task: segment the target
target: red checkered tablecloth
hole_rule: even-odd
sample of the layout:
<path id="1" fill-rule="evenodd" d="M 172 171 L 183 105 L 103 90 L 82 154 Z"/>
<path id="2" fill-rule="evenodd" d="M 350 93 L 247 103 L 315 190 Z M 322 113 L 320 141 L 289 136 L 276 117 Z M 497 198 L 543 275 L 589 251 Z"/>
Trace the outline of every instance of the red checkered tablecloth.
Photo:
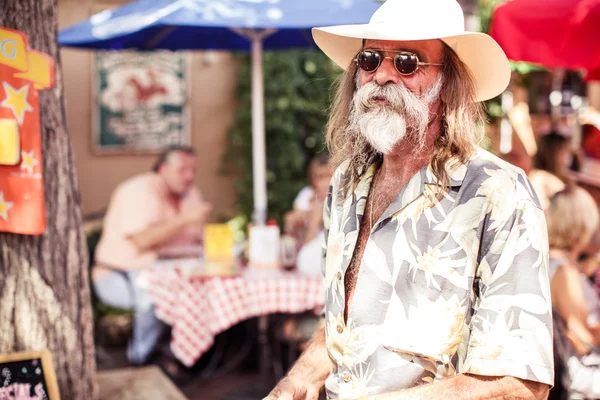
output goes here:
<path id="1" fill-rule="evenodd" d="M 191 366 L 212 346 L 215 336 L 242 321 L 253 317 L 277 313 L 300 313 L 320 307 L 324 304 L 324 292 L 321 279 L 290 272 L 270 271 L 247 272 L 239 276 L 224 278 L 211 278 L 189 277 L 176 268 L 168 269 L 161 268 L 153 271 L 148 277 L 148 290 L 154 299 L 156 316 L 172 327 L 171 349 L 175 356 L 186 366 Z"/>

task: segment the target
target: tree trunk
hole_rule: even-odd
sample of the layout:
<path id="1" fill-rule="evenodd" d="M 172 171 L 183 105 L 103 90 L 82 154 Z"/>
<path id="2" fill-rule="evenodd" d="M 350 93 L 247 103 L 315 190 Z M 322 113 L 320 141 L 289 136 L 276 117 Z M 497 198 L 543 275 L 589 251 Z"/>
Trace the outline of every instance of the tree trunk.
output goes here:
<path id="1" fill-rule="evenodd" d="M 66 128 L 62 77 L 57 40 L 57 0 L 0 0 L 0 26 L 21 31 L 28 35 L 30 48 L 50 55 L 56 61 L 56 83 L 54 88 L 40 92 L 40 109 L 45 197 L 47 225 L 45 233 L 39 237 L 0 233 L 0 353 L 47 348 L 51 351 L 62 399 L 92 399 L 96 397 L 93 328 L 88 275 L 88 256 L 85 238 L 83 233 L 79 191 L 70 143 Z"/>

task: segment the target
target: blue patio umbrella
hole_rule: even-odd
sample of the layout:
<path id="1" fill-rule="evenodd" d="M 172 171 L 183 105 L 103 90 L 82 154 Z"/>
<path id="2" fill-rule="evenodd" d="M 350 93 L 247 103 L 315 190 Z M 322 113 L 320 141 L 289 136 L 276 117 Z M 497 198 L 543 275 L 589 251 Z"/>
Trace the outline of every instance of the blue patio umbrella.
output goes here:
<path id="1" fill-rule="evenodd" d="M 267 214 L 266 167 L 262 61 L 262 49 L 285 49 L 315 46 L 310 31 L 311 27 L 343 24 L 366 23 L 381 3 L 374 0 L 138 0 L 115 9 L 103 11 L 83 22 L 61 31 L 58 38 L 62 46 L 101 50 L 137 49 L 142 50 L 183 50 L 206 49 L 252 51 L 252 109 L 254 216 L 255 223 L 264 224 Z"/>

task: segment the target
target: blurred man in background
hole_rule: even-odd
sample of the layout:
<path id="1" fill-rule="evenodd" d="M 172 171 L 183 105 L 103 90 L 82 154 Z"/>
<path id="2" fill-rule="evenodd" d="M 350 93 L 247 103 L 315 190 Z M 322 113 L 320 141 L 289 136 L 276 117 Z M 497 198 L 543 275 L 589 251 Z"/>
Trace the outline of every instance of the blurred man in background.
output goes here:
<path id="1" fill-rule="evenodd" d="M 166 327 L 155 317 L 150 296 L 139 284 L 138 276 L 141 270 L 153 267 L 160 254 L 172 254 L 184 248 L 189 256 L 190 247 L 201 244 L 203 227 L 213 207 L 203 200 L 199 190 L 195 185 L 196 171 L 196 156 L 191 148 L 183 146 L 174 146 L 167 149 L 160 157 L 151 172 L 132 177 L 118 186 L 112 195 L 104 222 L 102 235 L 96 251 L 95 262 L 92 275 L 95 292 L 102 302 L 114 307 L 135 310 L 132 338 L 126 355 L 131 363 L 141 364 L 147 361 Z"/>

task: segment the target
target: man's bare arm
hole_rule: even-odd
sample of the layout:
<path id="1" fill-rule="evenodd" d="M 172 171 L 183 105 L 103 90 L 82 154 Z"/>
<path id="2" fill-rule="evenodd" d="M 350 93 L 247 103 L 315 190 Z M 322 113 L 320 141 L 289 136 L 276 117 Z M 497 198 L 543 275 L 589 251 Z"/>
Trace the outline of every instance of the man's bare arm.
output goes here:
<path id="1" fill-rule="evenodd" d="M 317 400 L 319 392 L 323 385 L 331 369 L 331 362 L 327 353 L 325 341 L 325 325 L 323 320 L 306 349 L 288 373 L 285 378 L 281 380 L 265 400 Z"/>
<path id="2" fill-rule="evenodd" d="M 542 400 L 547 399 L 550 387 L 546 384 L 518 379 L 513 377 L 492 377 L 461 374 L 449 379 L 430 384 L 396 392 L 375 396 L 375 400 L 446 400 Z"/>
<path id="3" fill-rule="evenodd" d="M 180 232 L 188 226 L 188 222 L 184 216 L 177 216 L 176 218 L 154 224 L 140 232 L 130 235 L 129 239 L 135 246 L 137 250 L 141 252 L 148 250 L 165 242 Z"/>
<path id="4" fill-rule="evenodd" d="M 164 243 L 188 227 L 196 226 L 200 226 L 205 223 L 212 208 L 209 204 L 205 203 L 200 208 L 192 210 L 188 210 L 178 215 L 173 219 L 157 223 L 152 225 L 140 232 L 130 235 L 129 239 L 136 247 L 139 252 L 151 249 Z"/>

